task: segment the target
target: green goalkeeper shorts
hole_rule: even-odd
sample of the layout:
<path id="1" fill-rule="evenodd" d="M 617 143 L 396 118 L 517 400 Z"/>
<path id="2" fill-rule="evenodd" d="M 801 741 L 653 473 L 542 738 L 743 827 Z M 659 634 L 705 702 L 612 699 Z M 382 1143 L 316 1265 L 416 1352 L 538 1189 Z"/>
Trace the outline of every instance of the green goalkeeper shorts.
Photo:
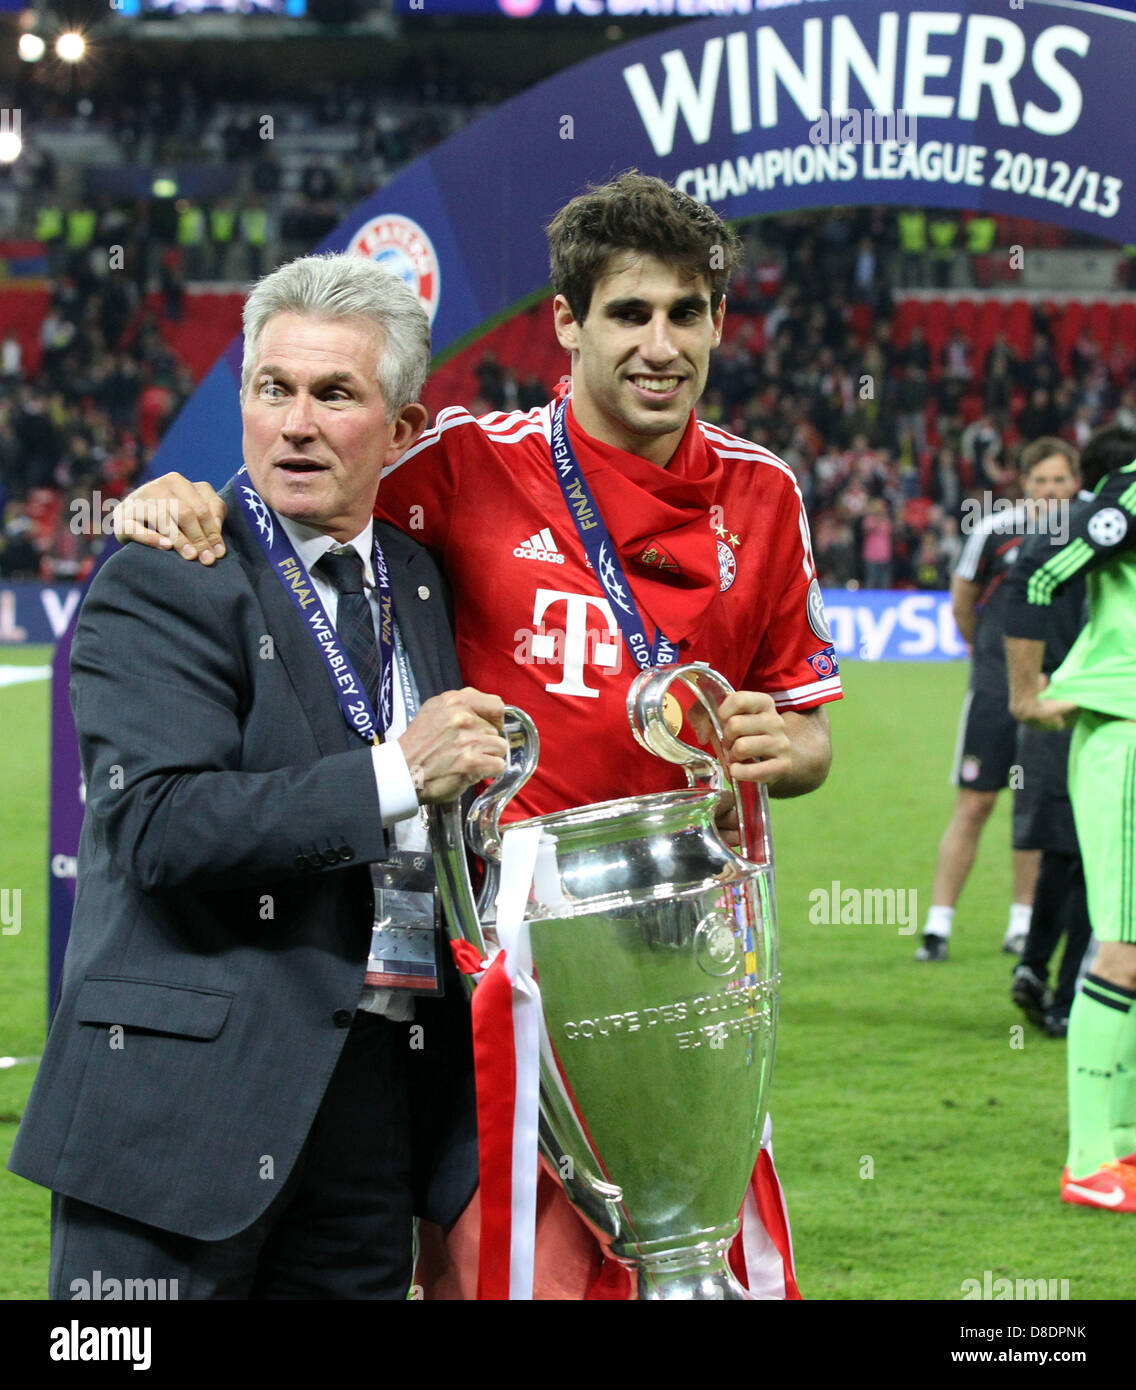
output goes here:
<path id="1" fill-rule="evenodd" d="M 1069 785 L 1086 881 L 1089 910 L 1093 931 L 1098 940 L 1136 944 L 1136 721 L 1110 717 L 1083 709 L 1076 718 L 1069 759 Z"/>

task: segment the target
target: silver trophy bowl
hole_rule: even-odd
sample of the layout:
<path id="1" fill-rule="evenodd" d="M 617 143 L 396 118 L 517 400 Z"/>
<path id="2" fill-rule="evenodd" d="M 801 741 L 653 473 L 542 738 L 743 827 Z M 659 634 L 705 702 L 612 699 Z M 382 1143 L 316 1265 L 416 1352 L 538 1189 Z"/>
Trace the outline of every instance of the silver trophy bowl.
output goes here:
<path id="1" fill-rule="evenodd" d="M 518 823 L 540 826 L 555 843 L 555 876 L 542 875 L 526 911 L 547 1036 L 542 1048 L 540 1146 L 566 1194 L 614 1258 L 633 1270 L 640 1299 L 749 1299 L 725 1261 L 760 1145 L 773 1060 L 778 981 L 772 857 L 765 790 L 728 781 L 717 708 L 732 687 L 708 667 L 695 664 L 644 671 L 627 696 L 632 731 L 643 747 L 686 768 L 688 788 L 586 806 Z M 486 864 L 485 879 L 475 902 L 465 856 L 460 812 L 455 803 L 431 818 L 435 860 L 447 923 L 489 957 L 499 948 L 494 929 L 502 810 L 537 765 L 539 746 L 535 728 L 523 712 L 510 708 L 505 722 L 511 757 L 506 771 L 472 806 L 465 821 L 470 845 Z M 713 753 L 682 742 L 666 721 L 675 709 L 672 686 L 691 696 L 709 728 Z M 744 853 L 727 846 L 715 822 L 732 796 Z"/>

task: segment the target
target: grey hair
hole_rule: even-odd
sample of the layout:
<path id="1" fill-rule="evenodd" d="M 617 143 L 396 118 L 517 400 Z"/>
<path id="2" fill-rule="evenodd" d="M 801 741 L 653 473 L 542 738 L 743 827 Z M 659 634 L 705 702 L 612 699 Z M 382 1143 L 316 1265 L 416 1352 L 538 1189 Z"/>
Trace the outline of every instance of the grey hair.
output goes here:
<path id="1" fill-rule="evenodd" d="M 287 263 L 260 280 L 247 297 L 243 311 L 244 344 L 241 380 L 241 398 L 246 394 L 264 326 L 275 314 L 292 313 L 320 320 L 363 319 L 382 329 L 383 348 L 375 368 L 387 413 L 393 415 L 419 398 L 430 367 L 430 325 L 419 298 L 400 278 L 359 253 L 330 253 L 303 257 Z"/>

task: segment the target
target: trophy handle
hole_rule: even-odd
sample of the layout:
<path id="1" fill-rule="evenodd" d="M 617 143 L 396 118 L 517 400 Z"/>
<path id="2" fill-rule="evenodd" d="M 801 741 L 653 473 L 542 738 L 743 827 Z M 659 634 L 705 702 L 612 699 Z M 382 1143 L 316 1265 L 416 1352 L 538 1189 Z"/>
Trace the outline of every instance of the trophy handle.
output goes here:
<path id="1" fill-rule="evenodd" d="M 688 784 L 731 793 L 737 810 L 742 857 L 760 865 L 773 864 L 766 787 L 752 782 L 736 783 L 730 779 L 718 707 L 734 689 L 729 682 L 705 663 L 689 663 L 648 669 L 640 673 L 630 687 L 627 703 L 629 721 L 636 740 L 656 756 L 684 767 Z M 707 750 L 683 742 L 667 723 L 664 705 L 673 682 L 681 681 L 696 697 L 710 724 L 713 757 Z"/>
<path id="2" fill-rule="evenodd" d="M 461 804 L 456 800 L 427 807 L 428 830 L 445 929 L 452 939 L 467 939 L 480 951 L 483 961 L 490 953 L 489 945 L 483 936 L 463 841 Z M 469 975 L 464 975 L 467 984 L 472 991 L 473 981 Z"/>
<path id="3" fill-rule="evenodd" d="M 516 707 L 506 706 L 504 717 L 503 733 L 508 745 L 508 759 L 505 771 L 488 786 L 472 803 L 467 816 L 470 847 L 487 863 L 499 864 L 501 849 L 500 817 L 506 805 L 531 777 L 539 761 L 540 741 L 535 724 L 525 712 Z"/>
<path id="4" fill-rule="evenodd" d="M 459 934 L 477 946 L 484 958 L 496 951 L 497 943 L 483 931 L 481 910 L 495 902 L 499 876 L 501 839 L 498 820 L 506 804 L 530 778 L 539 760 L 539 736 L 531 718 L 517 707 L 506 707 L 503 730 L 509 749 L 507 768 L 473 803 L 468 814 L 470 846 L 484 861 L 485 874 L 480 897 L 475 898 L 464 846 L 462 808 L 457 799 L 431 808 L 428 815 L 430 839 L 443 912 L 451 935 Z"/>

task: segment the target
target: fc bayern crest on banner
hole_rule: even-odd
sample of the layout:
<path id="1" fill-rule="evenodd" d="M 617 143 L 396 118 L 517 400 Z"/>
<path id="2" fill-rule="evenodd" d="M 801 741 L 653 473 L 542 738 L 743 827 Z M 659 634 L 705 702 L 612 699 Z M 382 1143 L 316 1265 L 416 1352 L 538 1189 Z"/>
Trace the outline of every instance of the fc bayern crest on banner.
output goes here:
<path id="1" fill-rule="evenodd" d="M 718 549 L 720 592 L 726 592 L 735 581 L 737 569 L 736 558 L 732 549 L 725 541 L 718 539 Z"/>
<path id="2" fill-rule="evenodd" d="M 437 309 L 440 291 L 440 278 L 438 257 L 429 238 L 419 224 L 402 215 L 391 213 L 373 218 L 356 231 L 346 248 L 348 252 L 360 252 L 399 277 L 416 292 L 432 325 Z"/>

